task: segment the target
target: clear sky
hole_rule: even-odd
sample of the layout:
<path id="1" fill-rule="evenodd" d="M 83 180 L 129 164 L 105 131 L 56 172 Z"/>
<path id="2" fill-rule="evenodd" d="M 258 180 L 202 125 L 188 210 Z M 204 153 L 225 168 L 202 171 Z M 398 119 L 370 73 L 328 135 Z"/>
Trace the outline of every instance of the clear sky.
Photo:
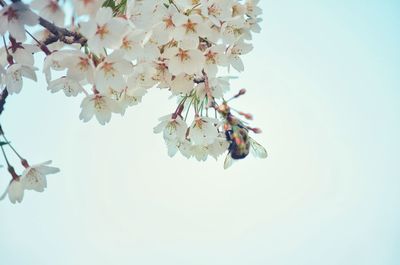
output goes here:
<path id="1" fill-rule="evenodd" d="M 43 193 L 27 192 L 21 205 L 13 205 L 7 201 L 0 202 L 0 265 L 88 265 L 128 264 L 151 265 L 393 265 L 400 264 L 400 177 L 399 162 L 400 139 L 400 2 L 396 0 L 291 0 L 263 1 L 263 32 L 254 38 L 255 51 L 244 57 L 246 69 L 232 85 L 235 90 L 246 86 L 249 94 L 234 103 L 237 108 L 255 114 L 254 125 L 262 128 L 265 133 L 254 137 L 267 148 L 271 156 L 266 160 L 251 158 L 236 164 L 228 171 L 223 171 L 223 160 L 201 163 L 180 157 L 169 159 L 161 136 L 151 133 L 158 118 L 170 112 L 174 103 L 167 100 L 168 93 L 155 89 L 145 97 L 141 105 L 130 110 L 124 118 L 115 116 L 108 126 L 100 126 L 95 121 L 85 124 L 78 120 L 80 99 L 70 99 L 47 92 L 43 78 L 37 83 L 27 83 L 20 95 L 10 97 L 1 120 L 4 129 L 19 151 L 33 163 L 51 160 L 63 171 L 48 177 L 48 189 Z M 3 168 L 0 178 L 0 187 L 5 187 L 10 177 Z"/>

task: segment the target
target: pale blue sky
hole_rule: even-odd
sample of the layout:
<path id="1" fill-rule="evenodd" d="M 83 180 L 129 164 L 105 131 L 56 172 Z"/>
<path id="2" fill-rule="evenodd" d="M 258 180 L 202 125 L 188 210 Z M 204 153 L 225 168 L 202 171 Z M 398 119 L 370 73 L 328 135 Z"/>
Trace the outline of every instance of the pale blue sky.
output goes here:
<path id="1" fill-rule="evenodd" d="M 168 94 L 155 89 L 144 98 L 143 104 L 131 110 L 122 118 L 115 116 L 110 124 L 104 127 L 92 122 L 86 125 L 78 120 L 80 99 L 69 99 L 60 94 L 47 93 L 43 77 L 39 83 L 27 83 L 21 95 L 10 97 L 1 120 L 4 128 L 20 152 L 34 163 L 52 159 L 62 172 L 48 177 L 48 188 L 45 193 L 27 193 L 21 205 L 13 205 L 7 201 L 0 202 L 0 265 L 85 265 L 89 264 L 192 265 L 396 265 L 400 263 L 400 173 L 399 169 L 400 131 L 400 1 L 370 0 L 281 1 L 260 1 L 264 11 L 263 33 L 254 37 L 254 51 L 244 58 L 246 69 L 234 83 L 233 88 L 247 87 L 249 94 L 235 102 L 237 108 L 255 114 L 254 124 L 265 131 L 255 139 L 268 149 L 270 157 L 266 160 L 251 158 L 236 164 L 228 172 L 222 169 L 223 160 L 200 163 L 180 157 L 168 159 L 162 138 L 151 133 L 159 117 L 170 112 L 174 103 L 167 100 Z M 0 187 L 5 187 L 9 177 L 3 169 L 0 180 Z"/>

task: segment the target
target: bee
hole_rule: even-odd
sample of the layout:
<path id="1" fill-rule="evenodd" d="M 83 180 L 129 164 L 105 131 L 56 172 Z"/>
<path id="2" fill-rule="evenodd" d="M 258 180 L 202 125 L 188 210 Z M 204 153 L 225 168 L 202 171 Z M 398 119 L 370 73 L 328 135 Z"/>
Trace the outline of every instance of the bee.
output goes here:
<path id="1" fill-rule="evenodd" d="M 224 165 L 224 169 L 229 168 L 234 162 L 234 161 L 243 159 L 251 153 L 256 157 L 261 158 L 267 158 L 268 154 L 265 148 L 249 136 L 249 127 L 245 126 L 245 124 L 233 115 L 231 114 L 230 109 L 226 102 L 219 106 L 219 111 L 225 120 L 225 131 L 226 139 L 230 144 L 228 148 L 228 153 L 225 160 Z"/>
<path id="2" fill-rule="evenodd" d="M 255 157 L 262 158 L 262 159 L 267 158 L 268 154 L 265 148 L 248 135 L 248 130 L 244 128 L 239 127 L 236 131 L 232 130 L 226 132 L 227 139 L 230 144 L 228 148 L 228 153 L 225 159 L 224 165 L 224 169 L 228 168 L 237 160 L 243 159 L 248 156 L 249 153 L 252 153 Z"/>
<path id="3" fill-rule="evenodd" d="M 235 130 L 229 130 L 225 132 L 227 141 L 230 143 L 228 150 L 231 157 L 238 160 L 247 157 L 250 151 L 250 145 L 249 138 L 247 130 L 245 130 L 245 129 L 240 127 Z"/>

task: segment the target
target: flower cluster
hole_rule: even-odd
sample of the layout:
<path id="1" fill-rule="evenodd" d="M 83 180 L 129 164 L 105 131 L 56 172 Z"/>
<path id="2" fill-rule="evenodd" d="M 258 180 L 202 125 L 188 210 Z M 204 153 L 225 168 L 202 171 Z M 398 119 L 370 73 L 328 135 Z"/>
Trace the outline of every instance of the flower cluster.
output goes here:
<path id="1" fill-rule="evenodd" d="M 14 0 L 8 6 L 5 1 L 0 1 L 3 7 L 0 13 L 0 32 L 3 36 L 4 46 L 0 53 L 0 81 L 4 90 L 11 94 L 20 93 L 25 78 L 36 80 L 35 53 L 42 52 L 46 55 L 41 69 L 48 83 L 48 90 L 54 93 L 62 92 L 68 97 L 82 96 L 80 119 L 87 122 L 94 118 L 101 124 L 107 124 L 115 114 L 124 115 L 128 107 L 138 104 L 150 88 L 168 89 L 177 101 L 177 107 L 169 114 L 161 118 L 159 123 L 154 129 L 154 133 L 162 133 L 171 157 L 177 153 L 203 161 L 209 156 L 216 158 L 236 146 L 229 135 L 236 130 L 258 131 L 247 126 L 236 117 L 221 110 L 221 106 L 228 106 L 224 96 L 229 89 L 229 77 L 221 76 L 220 72 L 233 70 L 240 72 L 245 69 L 241 56 L 248 53 L 254 48 L 251 44 L 252 34 L 260 31 L 261 10 L 258 6 L 259 0 L 145 0 L 73 0 L 74 15 L 69 24 L 59 0 L 34 0 L 30 5 Z M 44 28 L 34 34 L 29 32 L 32 25 Z M 27 43 L 28 36 L 31 41 L 32 45 Z"/>

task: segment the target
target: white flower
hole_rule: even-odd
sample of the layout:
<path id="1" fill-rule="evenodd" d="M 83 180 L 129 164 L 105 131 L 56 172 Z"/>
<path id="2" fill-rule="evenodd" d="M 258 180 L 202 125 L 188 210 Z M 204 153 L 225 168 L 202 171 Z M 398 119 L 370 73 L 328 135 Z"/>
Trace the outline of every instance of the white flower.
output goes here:
<path id="1" fill-rule="evenodd" d="M 186 139 L 182 141 L 179 141 L 177 145 L 176 145 L 179 149 L 180 153 L 185 157 L 189 159 L 190 158 L 193 156 L 192 147 L 193 146 L 191 142 L 188 140 Z M 173 148 L 171 145 L 171 147 L 167 146 L 172 149 Z"/>
<path id="2" fill-rule="evenodd" d="M 202 15 L 208 17 L 208 18 L 212 23 L 218 27 L 222 26 L 221 25 L 221 21 L 224 21 L 230 18 L 232 13 L 232 0 L 201 0 L 201 5 Z"/>
<path id="3" fill-rule="evenodd" d="M 175 13 L 172 18 L 173 22 L 176 26 L 175 30 L 172 33 L 172 37 L 176 40 L 181 42 L 180 46 L 184 49 L 196 49 L 199 44 L 199 37 L 207 37 L 208 30 L 201 16 L 197 14 L 193 14 L 188 16 L 183 15 L 180 13 Z"/>
<path id="4" fill-rule="evenodd" d="M 172 79 L 172 75 L 168 70 L 168 68 L 165 62 L 161 61 L 157 62 L 155 62 L 154 61 L 153 66 L 156 70 L 156 74 L 153 77 L 153 79 L 159 82 L 158 87 L 162 88 L 166 88 L 169 87 L 169 83 L 170 83 Z"/>
<path id="5" fill-rule="evenodd" d="M 158 0 L 145 0 L 147 1 L 141 0 L 128 0 L 126 16 L 135 28 L 143 29 L 147 31 L 153 26 L 155 21 L 159 22 L 159 16 L 155 14 L 158 5 L 163 4 Z"/>
<path id="6" fill-rule="evenodd" d="M 126 87 L 126 81 L 123 75 L 131 74 L 133 70 L 133 65 L 128 61 L 123 58 L 121 52 L 115 52 L 109 56 L 105 58 L 105 60 L 98 65 L 95 72 L 95 81 L 96 89 L 102 93 L 109 93 L 113 91 L 119 92 L 123 91 Z"/>
<path id="7" fill-rule="evenodd" d="M 101 8 L 97 13 L 95 19 L 92 19 L 87 22 L 81 23 L 81 33 L 88 39 L 88 43 L 89 47 L 94 53 L 104 55 L 105 53 L 104 48 L 109 48 L 114 49 L 120 47 L 122 39 L 125 34 L 126 26 L 126 21 L 120 18 L 114 18 L 113 13 L 111 8 Z"/>
<path id="8" fill-rule="evenodd" d="M 205 145 L 193 145 L 191 148 L 191 152 L 194 157 L 199 161 L 206 161 L 208 156 L 208 147 Z"/>
<path id="9" fill-rule="evenodd" d="M 250 18 L 246 20 L 246 27 L 251 31 L 256 33 L 260 33 L 261 32 L 261 28 L 260 23 L 262 22 L 262 18 Z"/>
<path id="10" fill-rule="evenodd" d="M 94 83 L 94 74 L 95 68 L 92 60 L 87 55 L 80 51 L 71 51 L 68 56 L 66 56 L 63 62 L 63 65 L 67 68 L 68 68 L 67 72 L 67 76 L 77 81 L 88 80 L 86 81 L 92 84 Z"/>
<path id="11" fill-rule="evenodd" d="M 153 77 L 156 75 L 156 70 L 153 66 L 152 64 L 146 63 L 141 63 L 135 66 L 133 73 L 129 78 L 127 83 L 131 86 L 137 86 L 145 88 L 150 88 L 154 86 L 157 82 Z"/>
<path id="12" fill-rule="evenodd" d="M 180 94 L 189 95 L 192 91 L 194 87 L 194 80 L 193 76 L 185 74 L 182 74 L 175 76 L 170 83 L 170 88 L 172 93 L 178 95 L 176 94 Z"/>
<path id="13" fill-rule="evenodd" d="M 25 189 L 30 190 L 34 190 L 38 192 L 43 192 L 47 185 L 46 175 L 58 173 L 60 170 L 57 168 L 48 166 L 51 162 L 52 161 L 48 161 L 43 163 L 27 167 L 22 174 L 21 181 L 23 184 Z"/>
<path id="14" fill-rule="evenodd" d="M 18 43 L 14 46 L 8 48 L 8 52 L 13 58 L 16 63 L 24 65 L 28 65 L 33 66 L 34 64 L 34 56 L 33 54 L 39 50 L 37 46 L 36 45 L 28 44 L 22 44 Z M 8 64 L 7 57 L 8 55 L 4 47 L 2 47 L 1 52 L 1 63 L 5 65 Z"/>
<path id="15" fill-rule="evenodd" d="M 128 60 L 132 60 L 136 59 L 141 56 L 141 55 L 144 51 L 143 46 L 143 42 L 145 35 L 144 31 L 138 30 L 131 30 L 127 35 L 123 37 L 122 42 L 120 49 L 124 52 L 124 58 Z"/>
<path id="16" fill-rule="evenodd" d="M 59 1 L 53 0 L 35 0 L 31 2 L 31 7 L 35 9 L 39 10 L 39 16 L 40 16 L 52 22 L 56 25 L 61 27 L 65 25 L 64 24 L 65 15 L 63 11 L 58 2 Z"/>
<path id="17" fill-rule="evenodd" d="M 73 6 L 77 14 L 80 15 L 88 14 L 91 15 L 95 14 L 99 8 L 100 8 L 104 1 L 105 0 L 73 0 Z"/>
<path id="18" fill-rule="evenodd" d="M 232 4 L 232 17 L 239 17 L 243 16 L 246 12 L 246 8 L 245 5 L 242 4 L 236 1 Z"/>
<path id="19" fill-rule="evenodd" d="M 230 144 L 223 133 L 221 133 L 214 142 L 208 146 L 208 150 L 209 154 L 210 155 L 215 159 L 217 160 L 219 156 L 220 156 L 225 153 L 228 149 Z"/>
<path id="20" fill-rule="evenodd" d="M 9 199 L 11 203 L 15 204 L 16 202 L 21 203 L 23 199 L 24 195 L 24 184 L 19 180 L 12 180 L 8 186 L 6 190 L 0 198 L 0 200 L 3 200 L 8 194 Z"/>
<path id="21" fill-rule="evenodd" d="M 253 48 L 254 47 L 250 44 L 244 43 L 243 41 L 239 41 L 239 42 L 230 47 L 227 52 L 228 59 L 228 63 L 235 69 L 240 72 L 244 70 L 244 67 L 242 59 L 240 57 L 241 55 L 249 53 Z"/>
<path id="22" fill-rule="evenodd" d="M 190 125 L 189 137 L 191 141 L 192 142 L 196 145 L 201 145 L 206 146 L 213 143 L 216 139 L 218 135 L 218 132 L 217 127 L 219 122 L 218 120 L 207 117 L 196 117 L 191 126 Z"/>
<path id="23" fill-rule="evenodd" d="M 13 37 L 18 41 L 23 42 L 26 40 L 25 29 L 25 25 L 32 26 L 37 25 L 39 20 L 38 16 L 30 10 L 29 6 L 25 4 L 20 1 L 17 1 L 8 6 L 4 6 L 0 12 L 0 34 L 3 35 L 8 31 L 12 37 Z"/>
<path id="24" fill-rule="evenodd" d="M 145 88 L 132 86 L 128 86 L 123 92 L 121 98 L 121 103 L 123 107 L 124 108 L 135 105 L 139 104 L 142 100 L 143 96 L 147 93 L 147 90 Z M 121 110 L 124 111 L 124 110 L 125 109 Z"/>
<path id="25" fill-rule="evenodd" d="M 87 123 L 94 115 L 100 124 L 104 125 L 110 121 L 112 112 L 120 112 L 119 107 L 116 102 L 112 99 L 104 95 L 98 94 L 93 94 L 95 95 L 90 95 L 84 98 L 81 105 L 82 109 L 80 115 L 80 119 Z"/>
<path id="26" fill-rule="evenodd" d="M 159 133 L 163 132 L 163 136 L 166 141 L 168 141 L 177 142 L 185 139 L 185 137 L 187 129 L 187 125 L 185 121 L 179 116 L 178 115 L 175 119 L 173 115 L 167 115 L 160 118 L 160 123 L 153 129 L 154 133 Z"/>
<path id="27" fill-rule="evenodd" d="M 207 93 L 211 93 L 209 94 L 214 98 L 218 99 L 222 99 L 225 92 L 226 92 L 230 89 L 229 79 L 225 77 L 219 77 L 217 78 L 210 78 L 208 84 L 209 82 L 209 91 L 207 91 L 206 87 L 204 82 L 197 85 L 195 89 L 196 91 L 196 95 L 201 99 L 205 98 L 207 95 L 208 97 Z"/>
<path id="28" fill-rule="evenodd" d="M 58 79 L 51 81 L 48 85 L 48 90 L 49 90 L 54 93 L 59 91 L 62 90 L 67 97 L 76 96 L 81 92 L 83 91 L 83 87 L 75 80 L 71 78 L 65 76 Z"/>
<path id="29" fill-rule="evenodd" d="M 227 141 L 225 136 L 223 133 L 219 133 L 212 144 L 193 144 L 193 141 L 183 140 L 176 142 L 172 142 L 167 143 L 168 151 L 169 155 L 172 156 L 176 153 L 178 148 L 182 155 L 188 158 L 195 157 L 199 161 L 206 161 L 209 155 L 210 155 L 217 160 L 219 156 L 226 152 L 229 146 L 229 142 Z"/>
<path id="30" fill-rule="evenodd" d="M 138 54 L 138 61 L 157 61 L 160 56 L 160 49 L 151 37 L 148 42 L 144 44 L 143 49 L 143 51 Z"/>
<path id="31" fill-rule="evenodd" d="M 48 82 L 50 82 L 52 78 L 52 75 L 51 70 L 60 71 L 64 70 L 66 67 L 65 63 L 66 63 L 65 59 L 71 54 L 70 51 L 56 51 L 49 54 L 51 55 L 46 56 L 43 65 L 43 70 L 42 70 L 45 75 L 47 83 Z"/>
<path id="32" fill-rule="evenodd" d="M 153 32 L 152 37 L 159 45 L 163 45 L 169 42 L 173 38 L 172 34 L 176 28 L 176 26 L 173 20 L 173 16 L 178 12 L 175 7 L 171 4 L 167 9 L 164 5 L 160 5 L 159 8 L 160 19 L 159 20 L 160 22 L 155 25 L 153 29 Z"/>
<path id="33" fill-rule="evenodd" d="M 222 33 L 221 32 L 221 27 L 217 27 L 214 25 L 209 21 L 206 22 L 208 23 L 206 23 L 209 28 L 209 31 L 206 39 L 210 42 L 215 44 L 223 42 L 221 40 Z"/>
<path id="34" fill-rule="evenodd" d="M 209 76 L 214 77 L 217 75 L 218 69 L 218 65 L 225 66 L 227 63 L 227 58 L 225 54 L 225 46 L 223 45 L 217 45 L 209 48 L 204 52 L 205 59 L 205 63 L 204 70 L 207 74 Z"/>
<path id="35" fill-rule="evenodd" d="M 23 77 L 29 78 L 30 79 L 34 81 L 37 81 L 36 73 L 35 72 L 36 68 L 32 66 L 19 64 L 13 64 L 7 69 L 5 77 L 5 82 L 8 92 L 11 94 L 20 92 L 23 86 Z"/>
<path id="36" fill-rule="evenodd" d="M 201 72 L 204 66 L 205 58 L 200 50 L 186 50 L 174 47 L 167 50 L 164 55 L 169 59 L 168 66 L 169 71 L 174 75 L 178 75 L 182 73 L 186 73 L 186 74 L 190 75 Z"/>
<path id="37" fill-rule="evenodd" d="M 246 0 L 245 7 L 246 5 L 246 14 L 251 17 L 253 18 L 258 16 L 262 14 L 262 10 L 261 8 L 257 6 L 260 0 Z"/>
<path id="38" fill-rule="evenodd" d="M 222 38 L 224 42 L 225 43 L 230 44 L 234 44 L 232 43 L 236 42 L 242 38 L 245 32 L 246 28 L 245 21 L 243 17 L 241 16 L 237 16 L 239 17 L 232 18 L 232 19 L 225 22 L 223 24 L 221 28 Z"/>
<path id="39" fill-rule="evenodd" d="M 175 141 L 171 141 L 165 140 L 165 141 L 167 148 L 168 156 L 171 157 L 175 156 L 179 149 L 178 150 L 179 142 Z"/>

